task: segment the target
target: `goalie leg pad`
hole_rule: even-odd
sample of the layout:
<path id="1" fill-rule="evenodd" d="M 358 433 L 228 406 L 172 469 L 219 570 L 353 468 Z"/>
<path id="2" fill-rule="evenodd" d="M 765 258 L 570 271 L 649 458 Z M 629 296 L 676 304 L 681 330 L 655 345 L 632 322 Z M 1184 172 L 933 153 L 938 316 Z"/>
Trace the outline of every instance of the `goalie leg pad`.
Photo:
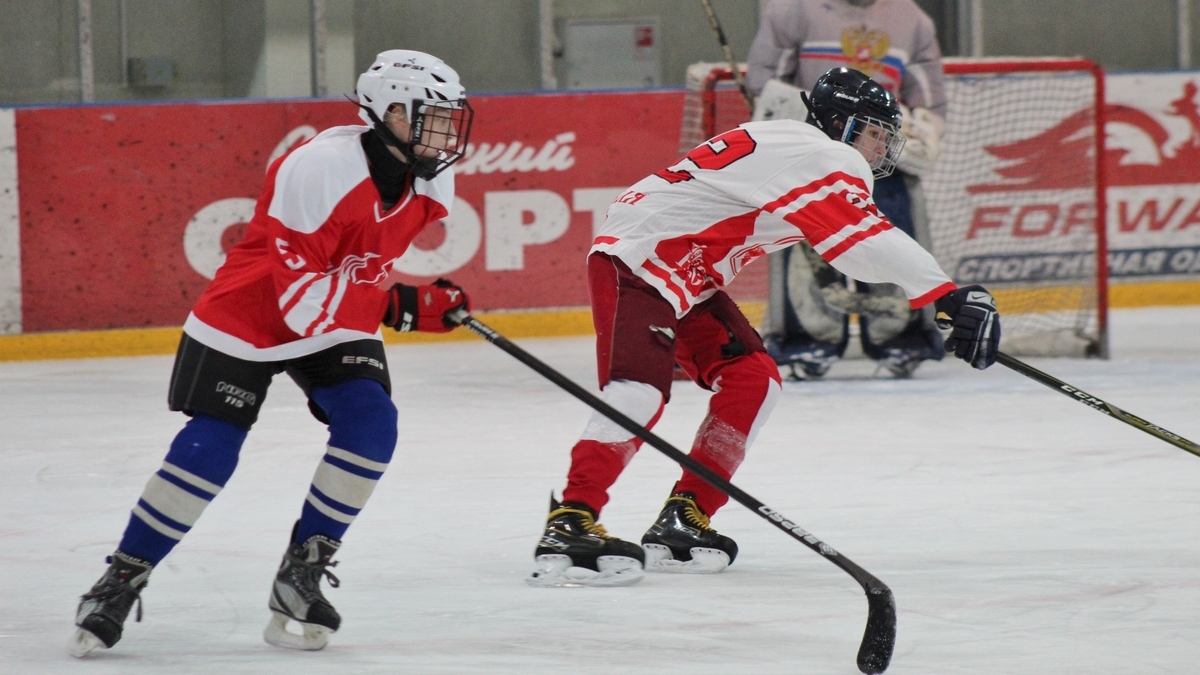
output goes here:
<path id="1" fill-rule="evenodd" d="M 849 338 L 847 307 L 839 307 L 839 301 L 853 296 L 845 287 L 844 277 L 825 262 L 808 246 L 802 243 L 775 254 L 783 259 L 776 265 L 773 260 L 769 307 L 777 307 L 778 317 L 770 318 L 769 325 L 764 327 L 766 351 L 777 364 L 799 368 L 808 380 L 822 377 L 846 350 Z"/>

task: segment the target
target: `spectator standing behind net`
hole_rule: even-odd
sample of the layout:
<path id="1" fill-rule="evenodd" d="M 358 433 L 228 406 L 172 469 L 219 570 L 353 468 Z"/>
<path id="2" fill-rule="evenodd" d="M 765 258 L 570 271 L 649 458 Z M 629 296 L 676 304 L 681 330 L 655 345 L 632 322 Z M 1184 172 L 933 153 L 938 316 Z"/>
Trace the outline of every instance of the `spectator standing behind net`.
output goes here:
<path id="1" fill-rule="evenodd" d="M 892 224 L 930 248 L 919 178 L 931 169 L 938 153 L 946 107 L 941 56 L 932 19 L 911 0 L 772 0 L 766 7 L 747 60 L 747 87 L 758 99 L 755 118 L 789 115 L 804 108 L 796 103 L 799 92 L 787 84 L 807 91 L 830 68 L 844 66 L 864 72 L 899 99 L 903 114 L 902 130 L 907 140 L 895 174 L 876 181 L 873 199 Z M 849 340 L 849 315 L 858 314 L 863 352 L 897 377 L 909 377 L 923 360 L 943 358 L 943 343 L 929 311 L 910 311 L 901 291 L 893 285 L 859 284 L 851 291 L 845 277 L 821 262 L 808 246 L 801 244 L 772 256 L 770 294 L 763 332 L 768 351 L 778 364 L 790 366 L 794 377 L 819 378 L 845 353 Z"/>
<path id="2" fill-rule="evenodd" d="M 385 285 L 396 261 L 426 224 L 445 218 L 454 199 L 453 164 L 466 148 L 472 113 L 457 73 L 438 58 L 420 52 L 393 50 L 381 53 L 356 83 L 360 116 L 368 126 L 334 126 L 272 163 L 244 241 L 234 247 L 185 322 L 168 393 L 169 407 L 190 417 L 140 496 L 106 572 L 80 600 L 70 651 L 76 656 L 112 646 L 122 637 L 124 622 L 135 603 L 141 619 L 141 594 L 154 567 L 180 542 L 232 476 L 244 440 L 257 419 L 273 376 L 285 372 L 305 391 L 312 414 L 329 428 L 329 438 L 267 599 L 272 616 L 263 637 L 272 645 L 309 650 L 322 649 L 342 619 L 320 590 L 322 577 L 339 585 L 330 568 L 345 532 L 365 505 L 392 457 L 399 432 L 380 323 L 400 331 L 448 332 L 447 313 L 467 306 L 463 290 L 444 280 L 423 286 Z M 289 621 L 298 623 L 302 633 L 287 631 Z"/>
<path id="3" fill-rule="evenodd" d="M 899 108 L 893 96 L 861 72 L 839 67 L 820 77 L 812 90 L 809 122 L 785 119 L 745 123 L 698 146 L 677 163 L 636 182 L 611 205 L 588 256 L 588 280 L 595 330 L 599 381 L 604 402 L 645 427 L 653 427 L 669 399 L 674 363 L 700 386 L 714 393 L 688 456 L 727 480 L 731 478 L 772 409 L 782 388 L 779 368 L 765 352 L 762 340 L 724 289 L 748 263 L 800 240 L 807 240 L 825 261 L 858 280 L 897 283 L 912 308 L 933 304 L 952 332 L 946 342 L 958 356 L 981 370 L 994 362 L 1001 329 L 991 296 L 980 286 L 957 288 L 928 252 L 882 217 L 870 196 L 875 177 L 890 174 L 900 148 Z M 543 586 L 620 585 L 636 582 L 645 570 L 691 573 L 718 573 L 735 560 L 737 544 L 711 527 L 709 518 L 728 500 L 728 495 L 687 471 L 674 486 L 659 515 L 638 544 L 609 536 L 597 521 L 612 486 L 639 448 L 642 441 L 597 411 L 574 446 L 561 503 L 552 498 L 546 528 L 533 553 L 538 564 L 530 583 Z"/>

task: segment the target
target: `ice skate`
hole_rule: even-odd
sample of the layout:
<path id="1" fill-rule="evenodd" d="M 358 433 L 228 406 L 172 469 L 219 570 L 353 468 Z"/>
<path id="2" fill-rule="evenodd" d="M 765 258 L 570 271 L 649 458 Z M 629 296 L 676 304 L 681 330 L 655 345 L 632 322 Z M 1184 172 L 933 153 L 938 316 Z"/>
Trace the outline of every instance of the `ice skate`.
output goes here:
<path id="1" fill-rule="evenodd" d="M 797 346 L 784 346 L 779 339 L 768 338 L 763 341 L 769 356 L 780 366 L 787 366 L 789 370 L 789 380 L 796 381 L 822 379 L 834 363 L 840 359 L 839 350 L 836 345 L 808 344 Z"/>
<path id="2" fill-rule="evenodd" d="M 535 551 L 536 569 L 528 580 L 531 585 L 542 587 L 603 586 L 623 586 L 639 582 L 643 575 L 644 552 L 635 544 L 609 536 L 595 518 L 595 513 L 585 506 L 571 503 L 561 504 L 552 497 L 546 529 Z"/>
<path id="3" fill-rule="evenodd" d="M 341 617 L 323 595 L 320 588 L 321 577 L 327 578 L 331 587 L 337 588 L 340 582 L 327 568 L 337 565 L 330 560 L 340 546 L 340 542 L 321 535 L 314 535 L 302 544 L 290 546 L 284 556 L 274 582 L 269 604 L 273 615 L 262 635 L 267 643 L 280 647 L 312 651 L 324 648 L 328 641 L 328 636 L 339 628 Z M 300 634 L 287 630 L 289 621 L 295 622 L 301 630 Z"/>
<path id="4" fill-rule="evenodd" d="M 908 350 L 893 348 L 888 349 L 884 358 L 879 360 L 880 368 L 887 370 L 895 379 L 905 379 L 910 378 L 924 360 L 930 358 L 926 352 L 918 350 Z"/>
<path id="5" fill-rule="evenodd" d="M 77 630 L 68 645 L 68 650 L 74 657 L 82 657 L 98 648 L 110 648 L 118 642 L 122 636 L 124 623 L 133 605 L 137 602 L 138 609 L 136 620 L 141 621 L 141 608 L 140 591 L 147 585 L 149 573 L 154 566 L 147 561 L 134 558 L 118 550 L 106 559 L 110 566 L 89 592 L 83 595 L 77 610 L 76 622 Z"/>
<path id="6" fill-rule="evenodd" d="M 645 554 L 645 567 L 647 571 L 675 573 L 700 574 L 720 572 L 731 564 L 737 555 L 737 544 L 730 538 L 718 533 L 710 527 L 709 518 L 696 506 L 694 494 L 679 492 L 671 496 L 666 502 L 658 518 L 645 534 L 641 541 Z"/>

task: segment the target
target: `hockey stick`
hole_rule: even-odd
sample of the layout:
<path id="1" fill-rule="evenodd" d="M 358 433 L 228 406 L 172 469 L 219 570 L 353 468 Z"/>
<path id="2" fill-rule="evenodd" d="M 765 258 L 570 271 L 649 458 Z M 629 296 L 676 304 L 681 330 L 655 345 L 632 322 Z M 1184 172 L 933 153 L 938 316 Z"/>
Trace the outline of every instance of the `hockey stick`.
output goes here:
<path id="1" fill-rule="evenodd" d="M 997 352 L 997 361 L 1003 365 L 1042 384 L 1107 415 L 1134 427 L 1200 457 L 1200 446 L 1176 434 L 1127 412 L 1107 402 L 1047 374 L 1017 359 L 1002 352 Z"/>
<path id="2" fill-rule="evenodd" d="M 463 310 L 450 314 L 450 319 L 503 350 L 656 449 L 837 566 L 854 578 L 866 592 L 869 608 L 866 628 L 857 657 L 857 664 L 861 672 L 872 675 L 884 672 L 890 663 L 896 640 L 896 608 L 892 591 L 881 581 L 795 523 L 751 496 L 606 403 L 551 367 L 502 336 Z"/>
<path id="3" fill-rule="evenodd" d="M 700 0 L 707 15 L 713 31 L 731 68 L 734 79 L 750 111 L 754 111 L 754 101 L 747 88 L 740 70 L 718 19 L 711 5 L 709 0 Z"/>

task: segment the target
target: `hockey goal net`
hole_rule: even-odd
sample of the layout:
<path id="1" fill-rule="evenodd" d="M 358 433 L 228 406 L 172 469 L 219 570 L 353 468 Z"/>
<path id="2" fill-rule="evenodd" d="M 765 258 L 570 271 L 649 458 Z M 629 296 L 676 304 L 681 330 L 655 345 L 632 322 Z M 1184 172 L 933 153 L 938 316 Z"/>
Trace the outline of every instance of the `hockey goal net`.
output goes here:
<path id="1" fill-rule="evenodd" d="M 995 294 L 1002 317 L 1004 351 L 1017 355 L 1107 356 L 1107 275 L 1103 72 L 1095 63 L 1081 59 L 946 59 L 945 66 L 948 109 L 940 156 L 934 169 L 920 180 L 929 234 L 924 243 L 959 285 L 982 284 Z M 709 137 L 749 120 L 750 111 L 735 84 L 729 64 L 702 63 L 689 67 L 680 141 L 682 154 Z"/>

